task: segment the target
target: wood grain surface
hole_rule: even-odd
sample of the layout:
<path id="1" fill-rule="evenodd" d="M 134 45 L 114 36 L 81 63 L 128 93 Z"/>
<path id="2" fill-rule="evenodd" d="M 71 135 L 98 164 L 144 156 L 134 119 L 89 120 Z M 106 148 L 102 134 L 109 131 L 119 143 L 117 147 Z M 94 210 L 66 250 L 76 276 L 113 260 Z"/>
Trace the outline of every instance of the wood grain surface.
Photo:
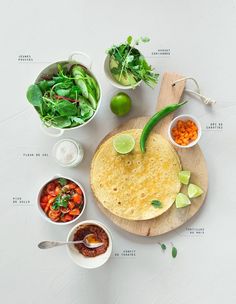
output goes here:
<path id="1" fill-rule="evenodd" d="M 164 213 L 156 218 L 148 220 L 134 221 L 123 219 L 113 214 L 108 210 L 97 200 L 98 205 L 102 211 L 114 224 L 131 233 L 143 236 L 155 236 L 163 234 L 173 230 L 184 224 L 196 214 L 203 204 L 204 202 L 208 187 L 208 175 L 206 163 L 202 152 L 198 144 L 193 147 L 187 149 L 175 148 L 180 158 L 183 169 L 191 171 L 191 182 L 200 186 L 204 191 L 203 195 L 195 199 L 191 199 L 192 203 L 190 206 L 183 208 L 177 209 L 174 204 Z M 171 103 L 178 103 L 181 99 L 185 85 L 185 82 L 181 82 L 172 87 L 172 82 L 183 77 L 183 76 L 173 73 L 164 73 L 157 104 L 157 111 Z M 109 138 L 114 135 L 122 131 L 137 128 L 143 128 L 150 117 L 137 117 L 126 122 L 108 134 L 101 142 L 99 146 Z M 174 113 L 172 113 L 161 121 L 160 121 L 153 131 L 158 133 L 168 139 L 167 131 L 169 123 L 173 119 Z M 181 187 L 181 192 L 186 193 L 187 189 L 186 185 Z"/>

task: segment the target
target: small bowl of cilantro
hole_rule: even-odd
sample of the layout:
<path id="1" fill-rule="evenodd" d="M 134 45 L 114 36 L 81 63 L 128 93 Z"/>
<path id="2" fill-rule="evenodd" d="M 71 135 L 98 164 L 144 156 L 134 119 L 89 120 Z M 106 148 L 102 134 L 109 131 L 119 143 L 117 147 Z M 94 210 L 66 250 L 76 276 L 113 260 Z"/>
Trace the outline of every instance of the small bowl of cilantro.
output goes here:
<path id="1" fill-rule="evenodd" d="M 81 127 L 87 124 L 95 116 L 101 101 L 101 86 L 94 75 L 89 68 L 74 60 L 67 60 L 54 63 L 45 68 L 39 75 L 36 80 L 35 83 L 29 86 L 26 95 L 29 103 L 34 106 L 44 126 L 59 129 L 63 130 L 61 129 L 73 129 Z"/>
<path id="2" fill-rule="evenodd" d="M 113 45 L 111 48 L 107 50 L 107 55 L 104 64 L 104 68 L 105 74 L 112 85 L 120 89 L 133 89 L 139 85 L 142 81 L 149 86 L 153 88 L 157 84 L 159 75 L 156 73 L 151 65 L 149 65 L 147 61 L 137 48 L 140 43 L 145 43 L 149 42 L 149 38 L 143 37 L 134 40 L 130 35 L 125 42 L 119 45 Z"/>

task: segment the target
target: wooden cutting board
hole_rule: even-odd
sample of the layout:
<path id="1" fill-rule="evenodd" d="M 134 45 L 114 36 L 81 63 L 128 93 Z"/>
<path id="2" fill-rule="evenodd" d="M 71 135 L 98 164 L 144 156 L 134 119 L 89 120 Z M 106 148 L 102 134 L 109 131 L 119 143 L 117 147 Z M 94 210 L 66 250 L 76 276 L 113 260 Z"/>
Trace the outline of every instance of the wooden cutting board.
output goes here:
<path id="1" fill-rule="evenodd" d="M 134 234 L 145 236 L 155 236 L 163 234 L 173 230 L 177 228 L 185 223 L 196 214 L 203 204 L 205 199 L 208 187 L 208 174 L 205 159 L 199 145 L 195 145 L 194 147 L 186 149 L 176 148 L 176 150 L 180 158 L 183 169 L 191 171 L 191 182 L 200 186 L 204 191 L 203 195 L 195 199 L 191 199 L 192 204 L 188 207 L 177 209 L 174 204 L 164 213 L 156 218 L 148 220 L 134 221 L 123 219 L 113 214 L 108 210 L 97 200 L 98 205 L 104 214 L 115 224 L 127 231 Z M 173 73 L 165 73 L 162 80 L 157 106 L 157 111 L 171 103 L 178 103 L 180 100 L 184 90 L 185 85 L 184 81 L 172 86 L 173 82 L 178 79 L 183 78 L 183 76 Z M 139 117 L 130 120 L 120 126 L 108 134 L 101 142 L 98 147 L 110 137 L 122 131 L 136 128 L 138 129 L 143 128 L 150 117 Z M 153 131 L 158 133 L 168 139 L 167 131 L 169 124 L 173 118 L 174 113 L 171 113 L 157 124 Z M 186 193 L 187 187 L 182 185 L 181 192 Z"/>

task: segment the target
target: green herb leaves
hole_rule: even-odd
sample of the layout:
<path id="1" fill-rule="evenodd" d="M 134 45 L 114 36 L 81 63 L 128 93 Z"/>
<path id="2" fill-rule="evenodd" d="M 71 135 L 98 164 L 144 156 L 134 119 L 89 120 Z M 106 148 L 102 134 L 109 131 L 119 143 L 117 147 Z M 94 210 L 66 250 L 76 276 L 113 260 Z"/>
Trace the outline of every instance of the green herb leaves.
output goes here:
<path id="1" fill-rule="evenodd" d="M 177 248 L 172 245 L 172 257 L 175 258 L 176 258 L 177 254 Z"/>
<path id="2" fill-rule="evenodd" d="M 163 243 L 158 243 L 161 247 L 161 248 L 164 252 L 167 248 L 165 244 Z"/>
<path id="3" fill-rule="evenodd" d="M 56 104 L 55 108 L 58 113 L 62 116 L 73 116 L 77 114 L 78 112 L 77 106 L 74 104 L 66 100 L 63 100 Z"/>
<path id="4" fill-rule="evenodd" d="M 171 254 L 173 258 L 176 258 L 177 254 L 177 249 L 171 242 Z M 159 242 L 158 244 L 159 244 L 163 252 L 167 249 L 167 246 L 163 243 Z"/>
<path id="5" fill-rule="evenodd" d="M 118 46 L 114 46 L 108 50 L 108 54 L 110 55 L 111 59 L 116 62 L 116 66 L 111 67 L 111 73 L 114 75 L 119 75 L 118 79 L 121 80 L 122 76 L 129 80 L 131 85 L 133 84 L 133 81 L 138 82 L 142 80 L 148 85 L 152 87 L 156 85 L 159 75 L 154 72 L 152 67 L 148 64 L 145 58 L 141 54 L 134 46 L 142 42 L 144 43 L 149 42 L 150 39 L 147 37 L 141 37 L 135 40 L 133 40 L 132 36 L 128 36 L 125 43 Z"/>
<path id="6" fill-rule="evenodd" d="M 97 106 L 100 96 L 100 89 L 97 82 L 87 71 L 87 70 L 78 64 L 73 65 L 71 69 L 66 67 L 68 66 L 59 64 L 57 74 L 52 76 L 51 80 L 44 79 L 30 86 L 27 91 L 27 99 L 35 108 L 39 114 L 42 121 L 49 127 L 51 126 L 59 128 L 68 128 L 77 126 L 83 124 L 93 116 Z"/>
<path id="7" fill-rule="evenodd" d="M 52 209 L 53 208 L 55 210 L 59 209 L 59 207 L 62 207 L 67 208 L 68 206 L 69 199 L 72 197 L 69 195 L 61 194 L 63 195 L 58 195 L 53 203 Z"/>
<path id="8" fill-rule="evenodd" d="M 42 103 L 42 93 L 40 89 L 37 85 L 34 84 L 30 86 L 27 91 L 27 98 L 30 103 L 35 106 L 40 107 Z"/>
<path id="9" fill-rule="evenodd" d="M 63 178 L 58 178 L 57 180 L 62 187 L 64 187 L 67 183 L 67 179 Z"/>
<path id="10" fill-rule="evenodd" d="M 161 202 L 158 200 L 152 200 L 151 205 L 155 208 L 162 208 L 163 207 Z"/>

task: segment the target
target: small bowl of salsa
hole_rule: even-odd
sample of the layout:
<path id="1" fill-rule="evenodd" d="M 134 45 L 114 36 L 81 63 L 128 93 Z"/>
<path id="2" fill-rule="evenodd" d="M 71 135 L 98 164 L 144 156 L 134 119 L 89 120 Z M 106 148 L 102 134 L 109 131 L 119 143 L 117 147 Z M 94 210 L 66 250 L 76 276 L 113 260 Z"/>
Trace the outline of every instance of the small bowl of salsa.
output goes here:
<path id="1" fill-rule="evenodd" d="M 70 178 L 60 177 L 55 177 L 44 184 L 39 192 L 38 197 L 38 208 L 43 218 L 49 222 L 54 224 L 61 225 L 71 224 L 80 218 L 85 208 L 86 203 L 86 199 L 84 190 L 80 183 Z"/>
<path id="2" fill-rule="evenodd" d="M 88 220 L 79 223 L 71 229 L 67 237 L 67 241 L 78 241 L 83 240 L 86 235 L 92 234 L 94 237 L 96 242 L 100 242 L 104 244 L 99 247 L 95 248 L 89 248 L 82 244 L 72 244 L 68 245 L 68 253 L 74 263 L 84 268 L 90 269 L 99 267 L 103 265 L 109 258 L 111 254 L 112 250 L 112 241 L 110 233 L 105 225 L 97 221 L 93 220 Z"/>

